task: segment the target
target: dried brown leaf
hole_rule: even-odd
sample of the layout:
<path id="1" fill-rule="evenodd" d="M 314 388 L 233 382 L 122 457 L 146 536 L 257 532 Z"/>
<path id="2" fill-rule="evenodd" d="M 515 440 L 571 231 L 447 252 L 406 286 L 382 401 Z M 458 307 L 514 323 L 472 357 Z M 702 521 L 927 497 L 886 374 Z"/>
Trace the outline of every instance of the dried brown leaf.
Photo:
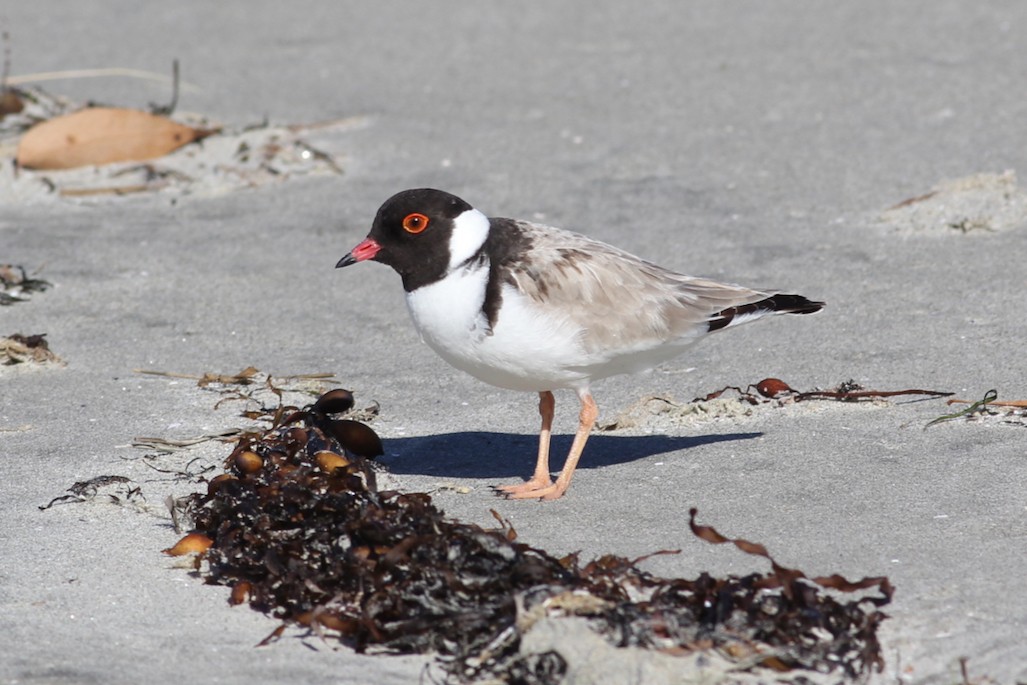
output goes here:
<path id="1" fill-rule="evenodd" d="M 133 109 L 95 107 L 47 120 L 31 128 L 21 139 L 16 155 L 17 163 L 24 168 L 51 170 L 128 161 L 139 161 L 161 157 L 185 145 L 210 135 L 215 131 L 190 127 L 160 116 Z"/>

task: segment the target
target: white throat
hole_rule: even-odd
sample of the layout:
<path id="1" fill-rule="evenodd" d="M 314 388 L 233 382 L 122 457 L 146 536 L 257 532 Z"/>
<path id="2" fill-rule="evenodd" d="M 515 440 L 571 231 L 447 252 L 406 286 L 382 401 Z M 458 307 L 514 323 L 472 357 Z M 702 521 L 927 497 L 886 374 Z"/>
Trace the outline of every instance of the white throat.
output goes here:
<path id="1" fill-rule="evenodd" d="M 454 219 L 452 233 L 450 239 L 450 259 L 448 267 L 450 271 L 462 264 L 479 251 L 488 236 L 490 225 L 489 219 L 481 212 L 475 209 L 470 209 L 463 212 Z"/>

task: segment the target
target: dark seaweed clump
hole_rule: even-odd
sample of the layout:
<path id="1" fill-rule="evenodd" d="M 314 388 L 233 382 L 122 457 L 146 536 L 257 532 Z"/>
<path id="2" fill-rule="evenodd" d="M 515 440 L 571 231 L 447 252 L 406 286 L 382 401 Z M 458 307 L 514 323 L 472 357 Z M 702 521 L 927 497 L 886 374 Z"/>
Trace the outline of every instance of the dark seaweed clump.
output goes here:
<path id="1" fill-rule="evenodd" d="M 331 417 L 352 407 L 351 394 L 333 390 L 308 408 L 277 418 L 265 433 L 242 438 L 227 461 L 226 473 L 211 480 L 207 494 L 193 495 L 190 507 L 196 531 L 211 540 L 202 569 L 208 582 L 231 586 L 231 603 L 245 603 L 283 621 L 262 645 L 280 636 L 287 625 L 299 625 L 320 636 L 337 638 L 359 651 L 374 649 L 439 655 L 449 680 L 465 682 L 489 676 L 509 683 L 558 683 L 567 666 L 559 653 L 520 654 L 520 638 L 541 617 L 571 615 L 589 617 L 595 630 L 617 646 L 635 646 L 679 654 L 714 647 L 742 662 L 799 677 L 804 669 L 858 678 L 884 666 L 876 632 L 892 590 L 886 578 L 868 578 L 853 583 L 839 576 L 816 578 L 777 565 L 760 545 L 723 536 L 710 527 L 696 524 L 694 509 L 689 525 L 694 534 L 712 543 L 728 543 L 770 560 L 772 572 L 716 578 L 704 573 L 694 580 L 658 578 L 638 568 L 639 561 L 607 556 L 582 564 L 576 555 L 559 558 L 517 540 L 513 526 L 501 519 L 493 530 L 448 519 L 427 494 L 378 490 L 371 458 L 382 451 L 376 435 L 363 424 Z M 844 601 L 826 594 L 825 588 L 841 593 L 861 593 Z"/>

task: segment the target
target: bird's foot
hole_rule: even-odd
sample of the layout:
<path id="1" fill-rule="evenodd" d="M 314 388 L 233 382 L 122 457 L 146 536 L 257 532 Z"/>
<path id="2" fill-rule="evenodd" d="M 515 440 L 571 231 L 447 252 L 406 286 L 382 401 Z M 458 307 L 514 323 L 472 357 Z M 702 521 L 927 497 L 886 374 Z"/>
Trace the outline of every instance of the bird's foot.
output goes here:
<path id="1" fill-rule="evenodd" d="M 567 485 L 561 485 L 558 480 L 556 484 L 547 478 L 543 480 L 534 478 L 524 483 L 504 486 L 496 486 L 495 491 L 508 499 L 536 499 L 551 500 L 560 498 L 567 489 Z"/>
<path id="2" fill-rule="evenodd" d="M 497 486 L 493 486 L 496 491 L 509 497 L 524 492 L 529 492 L 549 487 L 553 484 L 551 479 L 548 474 L 542 477 L 534 476 L 526 482 L 516 484 Z"/>

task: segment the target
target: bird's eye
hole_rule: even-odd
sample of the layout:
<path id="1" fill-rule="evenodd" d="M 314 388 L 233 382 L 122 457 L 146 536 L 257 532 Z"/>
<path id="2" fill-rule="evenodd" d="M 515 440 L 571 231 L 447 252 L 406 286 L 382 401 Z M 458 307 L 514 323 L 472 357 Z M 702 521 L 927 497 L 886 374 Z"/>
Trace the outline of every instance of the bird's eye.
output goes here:
<path id="1" fill-rule="evenodd" d="M 402 226 L 408 233 L 417 234 L 425 230 L 429 224 L 429 220 L 426 215 L 419 213 L 411 213 L 404 218 L 402 222 Z"/>

